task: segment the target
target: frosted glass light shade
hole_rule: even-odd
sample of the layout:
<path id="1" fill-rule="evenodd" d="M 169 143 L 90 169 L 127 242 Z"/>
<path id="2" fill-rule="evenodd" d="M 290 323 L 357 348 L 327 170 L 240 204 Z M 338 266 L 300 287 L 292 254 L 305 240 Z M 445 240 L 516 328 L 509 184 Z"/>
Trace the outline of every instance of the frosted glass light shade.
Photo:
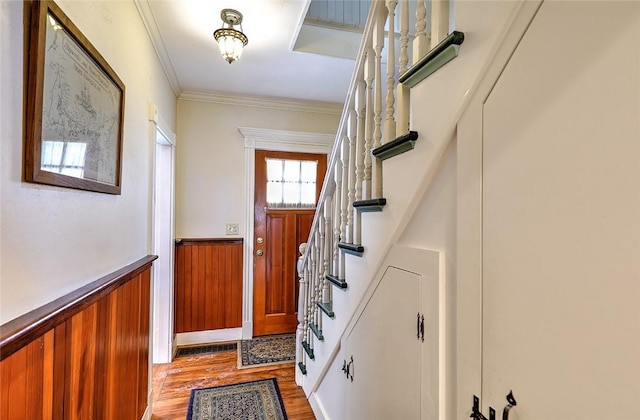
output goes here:
<path id="1" fill-rule="evenodd" d="M 222 28 L 214 31 L 214 37 L 219 44 L 220 52 L 227 62 L 231 63 L 239 59 L 242 53 L 243 47 L 247 45 L 248 40 L 246 36 L 241 32 L 231 28 Z"/>

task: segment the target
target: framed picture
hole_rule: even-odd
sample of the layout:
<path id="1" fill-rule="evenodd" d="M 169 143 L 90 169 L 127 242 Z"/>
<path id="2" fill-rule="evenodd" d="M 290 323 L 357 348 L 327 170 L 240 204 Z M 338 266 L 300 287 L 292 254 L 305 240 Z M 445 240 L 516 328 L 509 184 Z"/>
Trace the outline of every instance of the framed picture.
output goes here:
<path id="1" fill-rule="evenodd" d="M 125 88 L 123 83 L 105 60 L 79 30 L 52 0 L 33 1 L 31 8 L 30 24 L 26 30 L 28 38 L 25 129 L 24 181 L 113 194 L 121 194 L 121 168 Z"/>

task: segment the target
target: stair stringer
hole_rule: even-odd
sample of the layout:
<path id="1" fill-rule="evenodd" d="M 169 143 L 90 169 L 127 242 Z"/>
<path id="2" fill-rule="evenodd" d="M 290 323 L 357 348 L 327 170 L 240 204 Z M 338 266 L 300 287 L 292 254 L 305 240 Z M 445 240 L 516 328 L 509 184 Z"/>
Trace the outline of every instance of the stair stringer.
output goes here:
<path id="1" fill-rule="evenodd" d="M 419 132 L 420 138 L 411 152 L 402 154 L 384 162 L 384 195 L 388 203 L 382 212 L 362 214 L 362 243 L 366 249 L 362 257 L 346 256 L 346 280 L 349 285 L 348 293 L 333 292 L 334 319 L 323 316 L 324 343 L 315 340 L 316 360 L 307 364 L 308 374 L 302 378 L 302 386 L 306 395 L 315 398 L 314 394 L 326 376 L 340 350 L 340 340 L 371 282 L 392 246 L 397 243 L 407 226 L 415 216 L 416 210 L 430 187 L 447 149 L 456 138 L 457 124 L 497 53 L 506 34 L 517 37 L 522 35 L 512 31 L 512 24 L 527 1 L 513 2 L 495 2 L 478 21 L 478 10 L 471 4 L 462 4 L 456 8 L 456 21 L 461 29 L 477 36 L 469 36 L 458 58 L 411 90 L 411 129 Z M 448 86 L 444 92 L 442 86 Z"/>

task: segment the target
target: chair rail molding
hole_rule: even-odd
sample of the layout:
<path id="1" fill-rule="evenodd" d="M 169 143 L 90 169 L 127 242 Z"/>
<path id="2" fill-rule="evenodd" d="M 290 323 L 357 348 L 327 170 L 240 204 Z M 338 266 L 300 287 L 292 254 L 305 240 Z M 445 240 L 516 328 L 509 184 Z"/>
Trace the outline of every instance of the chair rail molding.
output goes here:
<path id="1" fill-rule="evenodd" d="M 243 294 L 242 317 L 242 339 L 251 339 L 253 335 L 253 263 L 254 209 L 253 202 L 255 191 L 255 150 L 286 151 L 308 153 L 323 153 L 328 155 L 331 151 L 336 134 L 317 133 L 245 127 L 238 127 L 239 132 L 243 135 L 245 151 L 245 186 L 244 190 L 245 228 L 243 259 Z"/>

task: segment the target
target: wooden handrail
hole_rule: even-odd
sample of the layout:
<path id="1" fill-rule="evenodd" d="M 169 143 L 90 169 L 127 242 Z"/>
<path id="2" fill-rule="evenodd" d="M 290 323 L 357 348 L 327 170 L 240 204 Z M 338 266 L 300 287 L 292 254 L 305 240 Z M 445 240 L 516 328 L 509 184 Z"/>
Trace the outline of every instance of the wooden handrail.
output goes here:
<path id="1" fill-rule="evenodd" d="M 127 282 L 148 267 L 158 257 L 154 255 L 148 255 L 120 269 L 98 279 L 57 299 L 16 318 L 0 326 L 0 362 L 45 333 L 99 300 Z"/>

